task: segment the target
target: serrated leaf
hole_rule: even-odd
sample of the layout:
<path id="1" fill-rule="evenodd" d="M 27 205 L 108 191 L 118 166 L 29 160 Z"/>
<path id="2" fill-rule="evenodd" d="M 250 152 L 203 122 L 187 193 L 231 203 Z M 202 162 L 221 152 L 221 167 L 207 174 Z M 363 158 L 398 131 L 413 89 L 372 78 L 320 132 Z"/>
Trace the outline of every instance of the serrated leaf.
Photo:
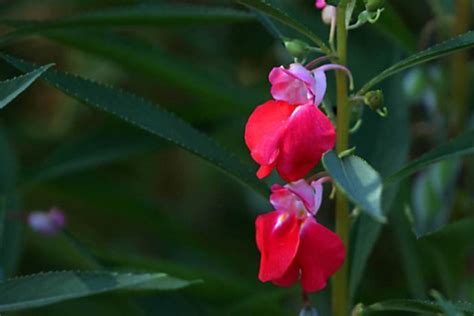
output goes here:
<path id="1" fill-rule="evenodd" d="M 395 182 L 400 180 L 431 164 L 445 159 L 457 157 L 472 154 L 474 154 L 474 129 L 473 131 L 469 131 L 461 135 L 454 138 L 448 142 L 434 149 L 409 163 L 400 170 L 387 178 L 386 182 Z"/>
<path id="2" fill-rule="evenodd" d="M 324 42 L 314 33 L 306 26 L 302 24 L 288 15 L 283 11 L 273 6 L 265 0 L 236 0 L 237 2 L 250 8 L 261 12 L 270 17 L 291 28 L 305 36 L 319 46 L 324 53 L 330 53 L 330 50 Z"/>
<path id="3" fill-rule="evenodd" d="M 189 93 L 205 101 L 210 105 L 206 108 L 186 107 L 186 110 L 194 115 L 208 118 L 214 114 L 225 114 L 245 109 L 245 113 L 258 99 L 247 89 L 240 88 L 229 79 L 211 75 L 211 70 L 200 67 L 193 63 L 178 58 L 161 50 L 157 47 L 146 45 L 143 42 L 109 33 L 63 32 L 55 32 L 47 33 L 47 37 L 61 43 L 114 62 L 126 68 L 140 73 L 155 80 L 165 87 L 174 87 L 185 93 Z M 223 104 L 217 107 L 216 104 Z"/>
<path id="4" fill-rule="evenodd" d="M 406 312 L 421 313 L 442 313 L 443 309 L 440 305 L 433 301 L 419 300 L 408 300 L 400 299 L 398 300 L 390 300 L 373 304 L 366 307 L 364 309 L 363 315 L 365 315 L 377 312 L 400 311 Z M 468 313 L 474 313 L 474 305 L 470 303 L 466 302 L 459 302 L 455 303 L 451 303 L 457 310 Z"/>
<path id="5" fill-rule="evenodd" d="M 47 82 L 68 95 L 88 105 L 113 115 L 126 122 L 175 144 L 184 149 L 206 160 L 218 168 L 224 171 L 263 194 L 267 194 L 267 189 L 263 182 L 257 180 L 253 172 L 247 167 L 234 155 L 230 153 L 206 135 L 195 129 L 187 123 L 156 105 L 146 101 L 130 93 L 86 79 L 59 71 L 51 71 L 41 78 Z M 36 66 L 35 65 L 7 55 L 3 54 L 0 57 L 15 67 L 23 71 L 28 71 Z"/>
<path id="6" fill-rule="evenodd" d="M 382 212 L 381 206 L 382 182 L 378 172 L 371 167 L 366 161 L 359 157 L 352 155 L 341 158 L 340 159 L 334 151 L 329 151 L 324 155 L 322 160 L 324 167 L 335 182 L 339 189 L 343 191 L 352 202 L 364 212 L 379 222 L 385 222 L 386 219 Z"/>
<path id="7" fill-rule="evenodd" d="M 62 272 L 50 272 L 10 279 L 0 283 L 0 312 L 18 311 L 52 304 L 68 300 L 121 290 L 129 290 L 133 291 L 148 290 L 174 290 L 186 287 L 194 283 L 172 277 L 162 273 L 135 273 L 93 272 L 83 272 L 66 271 Z"/>
<path id="8" fill-rule="evenodd" d="M 406 69 L 447 55 L 474 46 L 474 32 L 471 31 L 443 42 L 411 56 L 397 63 L 386 69 L 366 83 L 357 94 L 362 95 L 371 89 L 371 88 L 385 79 Z"/>
<path id="9" fill-rule="evenodd" d="M 0 23 L 19 28 L 0 37 L 0 45 L 4 45 L 12 41 L 36 34 L 54 30 L 58 30 L 88 27 L 110 27 L 133 26 L 166 26 L 203 25 L 237 22 L 244 22 L 253 20 L 252 15 L 242 11 L 229 8 L 211 7 L 191 5 L 138 5 L 134 6 L 122 7 L 89 12 L 73 16 L 60 18 L 59 19 L 40 22 L 25 21 L 17 20 L 0 20 Z"/>
<path id="10" fill-rule="evenodd" d="M 40 76 L 54 64 L 49 64 L 30 71 L 30 72 L 20 76 L 0 82 L 0 109 L 4 108 L 7 105 L 13 100 L 21 93 L 25 90 Z"/>

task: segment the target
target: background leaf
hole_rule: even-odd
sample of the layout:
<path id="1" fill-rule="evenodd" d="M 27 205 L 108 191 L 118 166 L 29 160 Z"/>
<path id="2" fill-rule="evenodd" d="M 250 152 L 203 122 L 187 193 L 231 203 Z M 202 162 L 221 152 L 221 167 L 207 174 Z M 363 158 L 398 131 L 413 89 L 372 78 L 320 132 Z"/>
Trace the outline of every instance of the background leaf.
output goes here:
<path id="1" fill-rule="evenodd" d="M 200 6 L 184 5 L 179 6 L 153 5 L 138 5 L 125 7 L 113 8 L 90 12 L 74 16 L 60 18 L 55 20 L 41 22 L 23 21 L 19 21 L 4 19 L 1 23 L 18 27 L 18 29 L 0 37 L 0 45 L 4 45 L 13 41 L 29 36 L 53 30 L 60 30 L 73 28 L 94 27 L 141 26 L 202 25 L 241 22 L 245 22 L 253 20 L 253 16 L 245 12 L 228 8 L 221 8 Z"/>
<path id="2" fill-rule="evenodd" d="M 420 313 L 433 313 L 435 314 L 443 312 L 443 308 L 437 303 L 432 301 L 416 300 L 391 300 L 377 303 L 367 306 L 364 310 L 364 315 L 369 314 L 376 312 L 398 311 Z M 460 302 L 456 303 L 452 303 L 456 309 L 465 312 L 470 313 L 474 313 L 474 305 L 467 302 Z"/>
<path id="3" fill-rule="evenodd" d="M 428 49 L 413 55 L 401 61 L 386 69 L 373 78 L 362 87 L 357 94 L 362 95 L 371 89 L 371 88 L 385 79 L 401 71 L 443 56 L 474 46 L 474 32 L 469 32 L 453 38 L 429 48 Z"/>
<path id="4" fill-rule="evenodd" d="M 220 169 L 229 173 L 239 180 L 265 195 L 267 190 L 264 184 L 257 180 L 252 171 L 241 163 L 238 158 L 224 150 L 214 141 L 185 122 L 155 105 L 126 92 L 88 80 L 61 72 L 55 71 L 48 74 L 44 79 L 58 89 L 75 98 L 87 104 L 114 115 L 121 119 L 146 131 L 163 138 L 203 158 Z M 34 65 L 6 55 L 2 55 L 3 59 L 24 72 L 30 70 Z"/>
<path id="5" fill-rule="evenodd" d="M 150 274 L 142 274 L 102 272 L 79 272 L 65 271 L 63 272 L 51 272 L 27 276 L 11 279 L 0 283 L 0 311 L 4 312 L 21 310 L 53 304 L 66 300 L 74 299 L 119 290 L 176 290 L 190 285 L 194 283 L 171 277 L 165 274 L 156 273 Z"/>
<path id="6" fill-rule="evenodd" d="M 431 164 L 439 161 L 445 159 L 457 157 L 474 153 L 474 131 L 470 131 L 454 138 L 445 144 L 441 145 L 418 158 L 412 161 L 390 177 L 385 181 L 390 182 L 398 181 Z"/>

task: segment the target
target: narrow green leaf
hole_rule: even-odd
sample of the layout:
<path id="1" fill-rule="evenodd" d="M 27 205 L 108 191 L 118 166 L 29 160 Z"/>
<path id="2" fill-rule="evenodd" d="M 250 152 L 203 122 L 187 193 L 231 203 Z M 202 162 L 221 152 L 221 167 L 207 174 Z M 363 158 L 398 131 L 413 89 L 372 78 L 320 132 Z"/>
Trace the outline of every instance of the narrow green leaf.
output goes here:
<path id="1" fill-rule="evenodd" d="M 146 45 L 142 42 L 108 33 L 100 33 L 72 32 L 61 32 L 47 33 L 46 36 L 58 42 L 114 62 L 125 68 L 135 71 L 155 80 L 165 87 L 174 87 L 184 92 L 188 92 L 200 98 L 210 105 L 205 109 L 194 107 L 187 107 L 187 111 L 193 114 L 208 118 L 213 114 L 221 114 L 248 108 L 255 103 L 257 98 L 248 90 L 238 87 L 235 83 L 220 76 L 211 75 L 211 69 L 198 67 L 196 64 L 180 59 L 157 48 Z M 217 107 L 216 104 L 223 104 Z"/>
<path id="2" fill-rule="evenodd" d="M 330 50 L 323 40 L 322 40 L 306 26 L 295 20 L 279 9 L 274 7 L 264 0 L 236 0 L 237 2 L 250 8 L 261 12 L 282 23 L 304 35 L 318 45 L 324 53 L 330 53 Z"/>
<path id="3" fill-rule="evenodd" d="M 30 72 L 20 76 L 0 82 L 0 109 L 4 108 L 7 105 L 21 93 L 25 90 L 40 76 L 54 64 L 49 64 L 35 69 Z"/>
<path id="4" fill-rule="evenodd" d="M 446 159 L 472 154 L 474 153 L 474 131 L 469 131 L 432 150 L 411 162 L 400 170 L 386 179 L 386 182 L 395 182 L 400 180 L 433 163 Z"/>
<path id="5" fill-rule="evenodd" d="M 471 31 L 448 40 L 409 57 L 397 63 L 386 69 L 366 83 L 357 94 L 362 95 L 371 89 L 371 88 L 385 79 L 406 69 L 444 56 L 474 46 L 474 32 Z"/>
<path id="6" fill-rule="evenodd" d="M 400 311 L 404 312 L 423 313 L 442 313 L 443 309 L 440 305 L 433 301 L 419 300 L 408 300 L 400 299 L 398 300 L 390 300 L 373 304 L 365 307 L 363 311 L 363 315 L 365 315 L 376 312 Z M 457 310 L 468 313 L 474 313 L 474 305 L 470 303 L 466 302 L 459 302 L 455 303 L 451 303 Z"/>
<path id="7" fill-rule="evenodd" d="M 74 299 L 120 290 L 174 290 L 186 287 L 194 283 L 172 277 L 162 273 L 127 273 L 101 272 L 83 272 L 65 271 L 63 272 L 50 272 L 10 279 L 0 283 L 0 312 L 5 312 L 22 310 L 49 305 L 67 300 Z"/>
<path id="8" fill-rule="evenodd" d="M 166 6 L 162 5 L 139 5 L 134 6 L 106 9 L 99 11 L 95 11 L 73 16 L 61 18 L 54 20 L 39 22 L 7 20 L 0 20 L 0 23 L 19 28 L 0 37 L 0 45 L 4 45 L 8 43 L 31 35 L 43 33 L 47 31 L 89 27 L 111 27 L 134 26 L 173 26 L 196 25 L 209 25 L 227 23 L 252 21 L 254 18 L 249 14 L 243 11 L 226 8 L 200 6 L 182 5 Z"/>
<path id="9" fill-rule="evenodd" d="M 324 155 L 322 160 L 324 167 L 335 182 L 339 189 L 343 191 L 353 203 L 363 211 L 376 220 L 382 223 L 386 221 L 381 209 L 382 182 L 378 173 L 364 160 L 359 157 L 353 155 L 341 158 L 340 159 L 334 151 L 329 151 Z"/>
<path id="10" fill-rule="evenodd" d="M 253 172 L 247 167 L 234 155 L 227 151 L 206 135 L 195 129 L 187 123 L 155 105 L 127 92 L 73 75 L 57 71 L 51 71 L 42 77 L 45 81 L 74 98 L 84 103 L 122 119 L 126 122 L 173 143 L 190 152 L 208 161 L 213 165 L 224 171 L 263 194 L 267 194 L 267 189 L 263 182 L 257 180 Z M 15 67 L 23 71 L 28 71 L 36 66 L 35 65 L 7 55 L 1 54 L 2 58 Z"/>

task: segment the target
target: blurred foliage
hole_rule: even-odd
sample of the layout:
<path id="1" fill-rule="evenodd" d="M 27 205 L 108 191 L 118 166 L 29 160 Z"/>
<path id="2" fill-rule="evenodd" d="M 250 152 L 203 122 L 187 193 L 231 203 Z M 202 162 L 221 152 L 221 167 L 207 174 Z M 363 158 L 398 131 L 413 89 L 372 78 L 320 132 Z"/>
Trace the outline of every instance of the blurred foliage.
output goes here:
<path id="1" fill-rule="evenodd" d="M 254 240 L 254 220 L 256 215 L 270 210 L 270 206 L 261 195 L 178 147 L 135 128 L 112 116 L 85 106 L 44 83 L 35 83 L 0 113 L 0 188 L 7 201 L 0 217 L 0 278 L 52 270 L 103 269 L 143 272 L 162 272 L 188 280 L 202 279 L 203 283 L 175 292 L 150 292 L 143 295 L 107 294 L 16 313 L 20 315 L 295 315 L 301 307 L 299 288 L 281 289 L 260 282 L 256 279 L 259 259 Z M 72 73 L 131 92 L 161 106 L 219 142 L 245 166 L 252 165 L 243 140 L 244 122 L 254 107 L 269 98 L 267 76 L 271 67 L 291 61 L 277 35 L 299 37 L 293 29 L 277 24 L 276 35 L 268 30 L 274 23 L 261 25 L 262 17 L 242 12 L 245 18 L 226 21 L 133 25 L 78 26 L 30 33 L 17 41 L 2 44 L 3 51 L 41 65 L 55 63 L 56 70 Z M 429 289 L 437 289 L 449 300 L 474 301 L 474 158 L 465 157 L 434 165 L 385 189 L 382 208 L 389 224 L 381 225 L 363 214 L 354 221 L 351 250 L 351 291 L 354 303 L 362 302 L 366 305 L 394 298 L 429 299 Z M 457 133 L 450 81 L 453 55 L 399 74 L 381 84 L 390 115 L 384 120 L 370 111 L 364 111 L 362 128 L 351 137 L 358 155 L 365 159 L 385 178 L 399 170 L 405 163 L 442 144 Z M 454 21 L 446 15 L 454 14 L 453 1 L 425 1 L 391 0 L 379 23 L 351 31 L 349 42 L 349 64 L 358 88 L 388 67 L 414 52 L 451 37 L 448 26 Z M 137 4 L 158 5 L 180 4 L 217 6 L 241 10 L 246 9 L 230 1 L 75 0 L 13 1 L 0 1 L 2 32 L 6 34 L 20 25 L 11 21 L 21 21 L 30 28 L 29 23 Z M 60 207 L 68 216 L 68 233 L 50 237 L 39 236 L 22 227 L 25 212 L 53 207 Z M 312 0 L 272 0 L 276 5 L 324 39 L 328 33 Z M 463 130 L 471 129 L 474 123 L 471 82 L 474 69 L 470 53 L 465 65 L 467 73 L 464 79 L 469 95 L 465 105 L 468 109 Z M 311 296 L 320 315 L 329 315 L 329 289 Z M 326 198 L 318 219 L 329 226 L 333 226 L 333 202 Z M 2 80 L 21 74 L 15 68 L 2 61 L 0 75 Z M 334 84 L 328 84 L 330 100 L 334 105 Z M 192 147 L 201 139 L 185 138 Z M 423 303 L 408 303 L 413 308 L 423 308 Z M 275 175 L 266 183 L 279 181 Z"/>

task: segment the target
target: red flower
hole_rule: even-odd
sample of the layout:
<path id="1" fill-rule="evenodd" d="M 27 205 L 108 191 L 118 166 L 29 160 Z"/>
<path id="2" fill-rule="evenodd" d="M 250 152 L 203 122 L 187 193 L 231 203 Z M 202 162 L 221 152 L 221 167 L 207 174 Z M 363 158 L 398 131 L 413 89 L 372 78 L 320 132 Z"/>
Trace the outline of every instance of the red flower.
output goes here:
<path id="1" fill-rule="evenodd" d="M 302 178 L 320 161 L 323 154 L 334 147 L 336 137 L 334 127 L 328 118 L 313 104 L 297 105 L 292 105 L 284 101 L 268 101 L 255 109 L 248 120 L 245 131 L 245 141 L 251 153 L 252 158 L 261 165 L 257 173 L 259 179 L 268 176 L 275 167 L 283 179 L 287 181 L 294 181 Z"/>
<path id="2" fill-rule="evenodd" d="M 272 187 L 271 202 L 277 210 L 258 216 L 256 223 L 256 242 L 261 255 L 259 278 L 262 282 L 270 281 L 278 286 L 289 286 L 301 279 L 302 289 L 307 293 L 322 290 L 326 285 L 327 279 L 339 269 L 345 260 L 345 248 L 340 238 L 334 233 L 317 222 L 314 217 L 321 203 L 322 189 L 322 183 L 328 179 L 326 177 L 308 184 L 303 180 L 282 187 L 277 185 Z"/>

